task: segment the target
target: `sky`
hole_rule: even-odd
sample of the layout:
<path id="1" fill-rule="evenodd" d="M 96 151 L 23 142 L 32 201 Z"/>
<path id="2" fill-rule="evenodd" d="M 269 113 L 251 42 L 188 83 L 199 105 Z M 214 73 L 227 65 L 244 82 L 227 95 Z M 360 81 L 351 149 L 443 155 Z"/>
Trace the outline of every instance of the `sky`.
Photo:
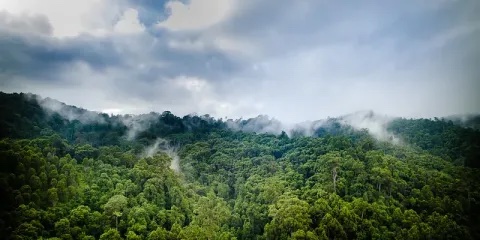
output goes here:
<path id="1" fill-rule="evenodd" d="M 414 117 L 431 117 L 480 112 L 480 0 L 335 1 L 325 0 L 193 0 L 187 1 L 133 0 L 0 0 L 0 90 L 6 92 L 30 92 L 88 109 L 115 114 L 161 112 L 168 110 L 180 116 L 192 113 L 207 114 L 219 118 L 246 118 L 264 114 L 286 122 L 295 122 L 334 117 L 358 111 L 370 110 L 391 116 Z"/>

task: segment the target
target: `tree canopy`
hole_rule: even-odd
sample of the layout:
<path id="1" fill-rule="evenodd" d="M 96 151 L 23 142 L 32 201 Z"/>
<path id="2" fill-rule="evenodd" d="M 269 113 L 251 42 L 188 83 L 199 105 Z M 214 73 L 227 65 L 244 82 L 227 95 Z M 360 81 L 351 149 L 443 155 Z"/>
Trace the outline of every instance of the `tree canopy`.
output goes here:
<path id="1" fill-rule="evenodd" d="M 83 122 L 44 110 L 38 103 L 20 94 L 2 94 L 0 108 L 1 137 L 0 142 L 0 238 L 5 239 L 480 239 L 480 178 L 478 161 L 479 131 L 444 120 L 420 120 L 396 119 L 388 128 L 404 138 L 405 144 L 378 141 L 366 132 L 335 124 L 310 136 L 281 133 L 277 135 L 234 130 L 228 127 L 226 122 L 205 116 L 178 117 L 169 112 L 153 115 L 153 119 L 131 138 L 132 125 L 120 124 L 120 117 L 97 114 L 101 120 Z M 179 161 L 179 169 L 170 167 L 175 158 Z"/>

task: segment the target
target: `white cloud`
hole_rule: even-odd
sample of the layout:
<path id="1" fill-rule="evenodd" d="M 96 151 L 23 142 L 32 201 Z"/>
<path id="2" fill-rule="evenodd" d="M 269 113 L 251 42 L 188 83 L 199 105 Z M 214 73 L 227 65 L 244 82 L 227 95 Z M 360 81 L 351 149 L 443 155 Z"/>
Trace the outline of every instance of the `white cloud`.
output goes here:
<path id="1" fill-rule="evenodd" d="M 72 0 L 0 0 L 0 9 L 14 15 L 35 16 L 43 16 L 47 18 L 52 28 L 52 35 L 59 38 L 66 37 L 74 37 L 83 34 L 91 34 L 97 36 L 102 36 L 114 32 L 124 34 L 130 34 L 142 32 L 145 28 L 138 20 L 138 14 L 137 10 L 130 8 L 126 8 L 122 1 L 111 2 L 113 0 L 84 0 L 80 1 Z"/>
<path id="2" fill-rule="evenodd" d="M 157 26 L 173 31 L 197 30 L 201 30 L 212 26 L 223 21 L 232 13 L 234 2 L 233 0 L 192 0 L 188 3 L 184 3 L 176 0 L 171 0 L 166 4 L 166 8 L 168 8 L 171 14 L 166 20 L 157 24 Z"/>
<path id="3" fill-rule="evenodd" d="M 53 35 L 57 37 L 70 37 L 78 35 L 82 33 L 94 31 L 96 27 L 88 25 L 90 21 L 101 16 L 93 15 L 91 13 L 96 13 L 96 9 L 103 7 L 106 0 L 82 0 L 80 1 L 72 0 L 0 0 L 0 9 L 13 14 L 39 14 L 47 16 L 53 28 Z"/>
<path id="4" fill-rule="evenodd" d="M 143 32 L 145 28 L 140 22 L 138 19 L 138 14 L 137 10 L 129 8 L 124 12 L 122 17 L 120 19 L 114 26 L 114 31 L 120 33 L 127 34 L 131 34 Z"/>

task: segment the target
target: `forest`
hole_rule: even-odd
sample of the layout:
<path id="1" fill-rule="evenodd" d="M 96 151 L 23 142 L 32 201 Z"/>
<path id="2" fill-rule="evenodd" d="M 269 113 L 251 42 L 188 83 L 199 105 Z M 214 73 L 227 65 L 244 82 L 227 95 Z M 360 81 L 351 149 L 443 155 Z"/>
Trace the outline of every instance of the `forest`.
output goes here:
<path id="1" fill-rule="evenodd" d="M 341 118 L 330 118 L 315 126 L 309 134 L 299 129 L 276 132 L 261 131 L 267 127 L 254 125 L 259 119 L 226 120 L 205 116 L 189 115 L 180 118 L 169 112 L 134 115 L 111 115 L 89 111 L 35 95 L 20 93 L 0 93 L 0 239 L 293 239 L 480 239 L 480 131 L 477 117 L 467 124 L 446 118 L 422 119 L 394 118 L 384 128 L 398 138 L 399 142 L 378 139 L 366 129 L 359 129 L 344 123 Z"/>

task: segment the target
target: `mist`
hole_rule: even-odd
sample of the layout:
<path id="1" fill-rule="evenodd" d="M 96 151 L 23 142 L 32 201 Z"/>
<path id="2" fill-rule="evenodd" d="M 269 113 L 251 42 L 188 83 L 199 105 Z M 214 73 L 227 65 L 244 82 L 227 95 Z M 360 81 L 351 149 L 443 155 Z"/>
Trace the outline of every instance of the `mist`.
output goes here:
<path id="1" fill-rule="evenodd" d="M 54 99 L 48 98 L 43 98 L 37 95 L 29 93 L 25 95 L 28 100 L 32 100 L 36 101 L 39 105 L 41 107 L 51 116 L 55 113 L 68 120 L 71 121 L 77 120 L 85 124 L 94 123 L 105 124 L 106 122 L 102 115 L 100 113 L 91 111 L 76 107 L 67 105 L 64 103 Z"/>
<path id="2" fill-rule="evenodd" d="M 231 120 L 233 119 L 229 119 L 225 122 L 230 129 L 238 131 L 252 132 L 261 133 L 279 134 L 283 131 L 287 130 L 287 126 L 278 120 L 271 118 L 266 115 L 259 115 L 259 116 L 245 120 L 241 119 Z"/>
<path id="3" fill-rule="evenodd" d="M 284 123 L 274 118 L 271 118 L 265 115 L 259 115 L 258 117 L 245 120 L 241 119 L 234 120 L 230 119 L 226 121 L 227 127 L 233 130 L 238 131 L 261 133 L 267 133 L 276 135 L 280 135 L 283 131 L 289 136 L 301 136 L 314 137 L 316 132 L 321 128 L 328 130 L 334 128 L 333 124 L 336 123 L 346 127 L 351 126 L 355 131 L 367 130 L 370 135 L 379 141 L 386 142 L 390 142 L 394 144 L 402 144 L 401 139 L 390 132 L 387 128 L 390 122 L 396 118 L 381 114 L 377 114 L 372 111 L 360 111 L 335 118 L 322 119 L 314 121 L 309 121 L 293 124 Z"/>
<path id="4" fill-rule="evenodd" d="M 170 145 L 168 140 L 160 138 L 157 138 L 155 142 L 151 145 L 146 147 L 143 154 L 144 157 L 152 157 L 156 154 L 160 152 L 162 152 L 168 155 L 171 159 L 170 168 L 176 172 L 181 172 L 180 163 L 180 158 L 178 155 L 178 146 L 174 146 Z"/>
<path id="5" fill-rule="evenodd" d="M 156 113 L 151 112 L 153 113 L 137 115 L 125 115 L 121 117 L 121 120 L 124 125 L 128 128 L 128 130 L 126 134 L 126 138 L 130 141 L 135 139 L 139 133 L 140 133 L 148 129 L 154 121 L 158 119 L 159 115 Z"/>
<path id="6" fill-rule="evenodd" d="M 475 129 L 480 130 L 480 115 L 476 114 L 464 114 L 462 115 L 455 115 L 446 117 L 445 119 L 450 120 L 454 123 L 460 125 L 464 127 L 471 128 Z"/>
<path id="7" fill-rule="evenodd" d="M 356 130 L 360 130 L 364 129 L 368 130 L 369 134 L 375 138 L 380 141 L 389 142 L 396 144 L 400 144 L 401 142 L 400 138 L 399 138 L 392 133 L 387 130 L 388 124 L 396 118 L 385 115 L 376 114 L 372 111 L 359 111 L 339 118 L 342 124 L 351 126 Z"/>
<path id="8" fill-rule="evenodd" d="M 275 118 L 264 115 L 259 115 L 255 118 L 243 119 L 229 119 L 223 121 L 228 128 L 235 131 L 241 131 L 262 134 L 270 134 L 279 135 L 284 132 L 291 137 L 300 136 L 315 137 L 317 132 L 322 128 L 328 132 L 336 127 L 333 124 L 337 123 L 343 126 L 350 127 L 357 131 L 367 130 L 368 133 L 378 141 L 387 142 L 394 144 L 403 144 L 402 140 L 397 136 L 388 130 L 388 125 L 397 118 L 383 114 L 377 113 L 371 110 L 359 111 L 334 118 L 330 118 L 311 121 L 306 121 L 292 124 L 283 122 Z M 36 101 L 47 113 L 51 115 L 55 113 L 70 121 L 76 120 L 85 123 L 94 123 L 107 124 L 104 114 L 75 107 L 50 98 L 43 98 L 34 94 L 25 94 L 27 99 Z M 147 114 L 133 115 L 118 115 L 114 124 L 122 124 L 128 129 L 124 137 L 129 141 L 134 141 L 140 133 L 146 131 L 159 120 L 160 114 L 155 112 L 151 112 Z M 170 146 L 166 140 L 159 138 L 154 144 L 146 148 L 145 153 L 146 156 L 152 156 L 159 151 L 167 153 L 173 159 L 171 169 L 179 170 L 179 159 L 176 153 L 177 148 Z M 464 127 L 474 128 L 478 129 L 478 115 L 470 114 L 456 115 L 444 118 Z M 200 119 L 211 122 L 216 120 L 208 115 L 197 116 L 196 114 L 191 114 L 187 117 Z M 183 123 L 188 131 L 198 126 L 199 121 L 184 121 Z"/>

